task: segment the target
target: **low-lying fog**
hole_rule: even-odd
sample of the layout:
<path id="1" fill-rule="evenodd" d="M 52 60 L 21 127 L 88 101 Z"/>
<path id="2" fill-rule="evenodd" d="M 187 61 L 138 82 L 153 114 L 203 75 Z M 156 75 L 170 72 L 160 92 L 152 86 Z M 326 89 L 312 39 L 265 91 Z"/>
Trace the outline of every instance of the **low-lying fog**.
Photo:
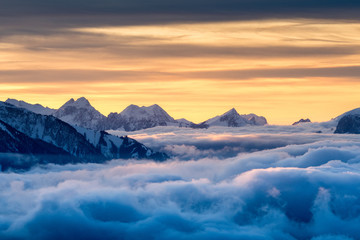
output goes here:
<path id="1" fill-rule="evenodd" d="M 214 128 L 197 130 L 171 127 L 149 129 L 127 134 L 148 146 L 166 152 L 175 157 L 166 162 L 112 160 L 106 164 L 50 165 L 35 168 L 27 172 L 19 173 L 9 172 L 0 174 L 0 239 L 189 239 L 314 239 L 318 240 L 343 239 L 360 239 L 360 135 L 347 135 L 333 134 L 331 127 L 318 124 L 305 124 L 301 126 L 270 126 L 246 128 Z M 124 135 L 124 132 L 112 131 L 113 134 Z"/>

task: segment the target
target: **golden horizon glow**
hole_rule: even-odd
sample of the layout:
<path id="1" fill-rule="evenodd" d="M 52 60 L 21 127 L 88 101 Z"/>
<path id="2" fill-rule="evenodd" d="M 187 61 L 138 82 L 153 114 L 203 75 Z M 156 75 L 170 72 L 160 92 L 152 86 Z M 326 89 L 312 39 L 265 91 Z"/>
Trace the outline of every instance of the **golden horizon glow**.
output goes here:
<path id="1" fill-rule="evenodd" d="M 86 97 L 96 109 L 105 115 L 111 112 L 120 112 L 130 104 L 148 106 L 157 103 L 175 118 L 185 118 L 194 122 L 201 122 L 227 111 L 234 106 L 240 114 L 253 113 L 265 116 L 270 124 L 290 124 L 300 118 L 309 118 L 313 121 L 326 121 L 344 112 L 360 106 L 360 80 L 356 73 L 351 75 L 352 67 L 360 67 L 360 23 L 303 19 L 248 21 L 137 26 L 67 29 L 68 35 L 56 34 L 47 36 L 27 35 L 6 37 L 0 44 L 0 100 L 4 101 L 9 97 L 54 108 L 58 108 L 71 98 Z"/>

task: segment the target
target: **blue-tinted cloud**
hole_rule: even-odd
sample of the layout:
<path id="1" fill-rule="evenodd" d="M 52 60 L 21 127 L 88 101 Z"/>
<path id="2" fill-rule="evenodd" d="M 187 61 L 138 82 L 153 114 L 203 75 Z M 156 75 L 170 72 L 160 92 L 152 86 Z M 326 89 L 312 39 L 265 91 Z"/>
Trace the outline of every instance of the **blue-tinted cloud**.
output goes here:
<path id="1" fill-rule="evenodd" d="M 192 129 L 172 127 L 160 127 L 142 130 L 130 133 L 122 131 L 109 131 L 110 133 L 121 136 L 128 135 L 134 138 L 148 146 L 157 150 L 165 152 L 172 156 L 180 158 L 182 160 L 191 160 L 205 158 L 216 158 L 223 159 L 236 156 L 240 153 L 245 153 L 277 148 L 289 145 L 295 145 L 330 140 L 346 141 L 351 140 L 356 141 L 360 141 L 359 135 L 334 135 L 333 132 L 336 126 L 335 120 L 330 122 L 305 124 L 294 126 L 279 126 L 271 125 L 255 127 L 226 128 L 220 127 L 212 127 L 208 129 Z"/>
<path id="2" fill-rule="evenodd" d="M 305 144 L 293 145 L 250 153 L 243 153 L 235 157 L 220 160 L 204 158 L 196 161 L 171 161 L 163 163 L 157 163 L 145 161 L 119 161 L 115 160 L 103 165 L 90 164 L 68 165 L 63 166 L 49 165 L 45 168 L 36 168 L 26 173 L 0 173 L 0 203 L 2 207 L 0 214 L 0 239 L 7 239 L 315 239 L 358 239 L 360 235 L 358 228 L 360 221 L 360 195 L 358 190 L 360 183 L 360 143 L 356 141 L 328 140 Z"/>

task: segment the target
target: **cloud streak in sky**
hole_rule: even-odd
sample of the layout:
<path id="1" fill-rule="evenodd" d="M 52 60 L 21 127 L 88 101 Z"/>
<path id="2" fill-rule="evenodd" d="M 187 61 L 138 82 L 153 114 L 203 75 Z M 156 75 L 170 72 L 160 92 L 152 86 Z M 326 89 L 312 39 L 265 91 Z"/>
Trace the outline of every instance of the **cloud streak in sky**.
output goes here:
<path id="1" fill-rule="evenodd" d="M 143 19 L 134 17 L 131 23 L 144 23 L 164 21 L 160 16 L 164 15 L 164 17 L 171 21 L 175 21 L 180 18 L 183 21 L 205 20 L 206 21 L 221 20 L 272 18 L 325 18 L 331 18 L 358 19 L 357 10 L 360 6 L 358 2 L 353 0 L 338 1 L 334 0 L 327 1 L 295 0 L 288 1 L 276 0 L 269 1 L 261 0 L 252 1 L 246 0 L 237 1 L 233 0 L 220 1 L 216 0 L 204 1 L 206 0 L 194 1 L 187 0 L 183 1 L 178 0 L 169 2 L 162 0 L 146 2 L 140 0 L 132 1 L 115 1 L 107 0 L 100 3 L 97 1 L 86 1 L 82 0 L 72 1 L 62 1 L 58 0 L 49 2 L 42 0 L 37 0 L 29 2 L 24 0 L 2 0 L 3 7 L 0 12 L 2 16 L 15 16 L 27 17 L 37 15 L 70 16 L 75 15 L 90 16 L 95 13 L 99 15 L 113 15 L 113 19 L 107 21 L 107 25 L 110 22 L 118 22 L 116 17 L 120 15 L 140 15 L 144 17 Z M 77 24 L 81 24 L 80 20 Z"/>
<path id="2" fill-rule="evenodd" d="M 0 6 L 0 90 L 3 102 L 9 97 L 46 105 L 57 108 L 70 98 L 87 97 L 105 114 L 111 113 L 110 105 L 117 109 L 123 109 L 129 104 L 145 105 L 158 104 L 174 113 L 175 118 L 186 118 L 195 122 L 200 122 L 233 107 L 265 116 L 272 123 L 284 123 L 297 121 L 300 116 L 306 115 L 314 121 L 327 121 L 331 116 L 356 107 L 358 100 L 359 51 L 360 47 L 358 16 L 360 5 L 355 1 L 268 0 L 184 1 L 111 1 L 47 1 L 3 0 Z M 198 107 L 205 111 L 199 114 Z"/>
<path id="3" fill-rule="evenodd" d="M 121 82 L 140 82 L 149 81 L 149 79 L 162 78 L 170 77 L 177 80 L 186 79 L 223 79 L 237 81 L 245 81 L 251 79 L 262 79 L 297 78 L 297 79 L 314 77 L 323 78 L 337 78 L 341 77 L 357 81 L 360 71 L 360 66 L 349 66 L 346 67 L 312 68 L 263 69 L 239 70 L 225 70 L 203 71 L 199 71 L 176 73 L 166 72 L 146 71 L 142 71 L 88 70 L 75 69 L 71 70 L 20 70 L 0 71 L 1 83 L 9 83 L 13 82 L 24 83 L 30 82 L 35 83 L 48 82 L 50 78 L 55 82 L 97 82 L 104 78 L 109 82 L 118 82 L 121 78 Z M 147 74 L 147 79 L 139 78 L 145 74 Z M 253 82 L 254 86 L 257 83 Z"/>

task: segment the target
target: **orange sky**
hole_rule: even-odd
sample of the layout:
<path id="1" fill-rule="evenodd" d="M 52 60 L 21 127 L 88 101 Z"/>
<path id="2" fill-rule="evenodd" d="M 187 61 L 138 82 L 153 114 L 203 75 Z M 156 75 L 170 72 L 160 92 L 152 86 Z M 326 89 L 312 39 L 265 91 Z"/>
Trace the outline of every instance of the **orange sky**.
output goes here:
<path id="1" fill-rule="evenodd" d="M 159 104 L 174 118 L 183 118 L 196 122 L 201 122 L 235 107 L 239 113 L 254 113 L 265 116 L 271 124 L 289 124 L 301 118 L 309 118 L 313 121 L 325 121 L 353 108 L 360 107 L 360 24 L 351 22 L 293 19 L 289 20 L 245 21 L 184 24 L 90 28 L 74 28 L 66 29 L 66 34 L 62 33 L 47 35 L 25 34 L 13 35 L 2 38 L 0 42 L 0 100 L 4 101 L 8 98 L 14 98 L 57 108 L 70 98 L 87 97 L 95 108 L 106 115 L 111 112 L 119 112 L 130 104 L 144 105 Z"/>

